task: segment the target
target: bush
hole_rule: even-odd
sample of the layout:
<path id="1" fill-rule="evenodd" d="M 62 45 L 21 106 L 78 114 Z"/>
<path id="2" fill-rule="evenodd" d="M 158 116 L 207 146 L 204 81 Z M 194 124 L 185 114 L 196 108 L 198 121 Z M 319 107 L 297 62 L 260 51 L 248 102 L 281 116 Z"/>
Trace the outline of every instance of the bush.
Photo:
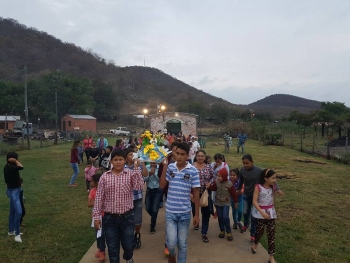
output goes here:
<path id="1" fill-rule="evenodd" d="M 271 133 L 263 136 L 261 140 L 264 144 L 265 145 L 282 145 L 282 134 L 280 133 Z"/>

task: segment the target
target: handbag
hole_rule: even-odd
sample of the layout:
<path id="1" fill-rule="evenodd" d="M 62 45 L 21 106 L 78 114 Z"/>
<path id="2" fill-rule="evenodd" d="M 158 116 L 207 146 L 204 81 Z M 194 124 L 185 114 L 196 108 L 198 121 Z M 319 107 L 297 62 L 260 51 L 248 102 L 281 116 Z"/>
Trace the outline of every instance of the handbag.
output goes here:
<path id="1" fill-rule="evenodd" d="M 208 201 L 209 197 L 207 189 L 202 193 L 200 200 L 200 207 L 207 207 L 208 205 Z"/>

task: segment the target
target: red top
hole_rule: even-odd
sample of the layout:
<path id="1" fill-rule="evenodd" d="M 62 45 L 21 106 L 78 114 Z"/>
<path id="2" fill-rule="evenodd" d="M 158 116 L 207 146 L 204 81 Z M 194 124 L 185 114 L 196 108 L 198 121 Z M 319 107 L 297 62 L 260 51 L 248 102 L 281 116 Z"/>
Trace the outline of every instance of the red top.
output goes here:
<path id="1" fill-rule="evenodd" d="M 86 139 L 86 137 L 83 141 L 83 145 L 84 149 L 91 148 L 92 146 L 92 140 L 93 142 L 92 138 Z"/>
<path id="2" fill-rule="evenodd" d="M 125 168 L 122 172 L 118 174 L 114 174 L 112 170 L 104 173 L 99 180 L 93 212 L 93 216 L 94 220 L 99 220 L 102 210 L 106 213 L 118 214 L 122 214 L 129 211 L 129 210 L 133 209 L 133 190 L 142 190 L 144 185 L 144 181 L 142 176 L 140 167 L 134 167 L 133 170 Z"/>
<path id="3" fill-rule="evenodd" d="M 76 148 L 72 148 L 71 151 L 70 163 L 78 163 L 78 149 Z"/>

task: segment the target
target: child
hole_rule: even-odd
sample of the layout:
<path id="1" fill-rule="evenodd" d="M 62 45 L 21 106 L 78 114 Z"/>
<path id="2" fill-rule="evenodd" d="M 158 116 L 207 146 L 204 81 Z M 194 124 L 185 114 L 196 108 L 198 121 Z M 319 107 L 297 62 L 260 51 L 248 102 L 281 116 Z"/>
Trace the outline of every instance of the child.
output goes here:
<path id="1" fill-rule="evenodd" d="M 196 153 L 194 149 L 193 144 L 192 142 L 188 142 L 189 148 L 190 146 L 189 155 L 189 160 L 188 160 L 190 163 L 191 164 L 195 163 L 194 162 L 195 153 Z"/>
<path id="2" fill-rule="evenodd" d="M 211 164 L 211 156 L 207 155 L 206 158 L 205 163 L 210 164 Z"/>
<path id="3" fill-rule="evenodd" d="M 101 234 L 98 238 L 98 231 L 96 231 L 96 238 L 98 251 L 95 253 L 95 257 L 99 259 L 100 262 L 104 262 L 105 258 L 105 237 L 102 230 L 101 229 Z M 99 180 L 100 180 L 101 174 L 93 174 L 91 180 L 91 188 L 92 188 L 89 194 L 88 203 L 88 207 L 94 207 L 94 204 L 96 196 L 96 192 Z M 102 218 L 104 213 L 101 210 L 101 218 Z M 92 227 L 94 226 L 92 222 Z"/>
<path id="4" fill-rule="evenodd" d="M 241 228 L 243 227 L 243 223 L 241 222 L 243 213 L 243 196 L 240 192 L 240 194 L 237 194 L 238 202 L 238 209 L 235 208 L 234 201 L 235 200 L 231 199 L 232 217 L 234 221 L 233 228 L 233 229 L 237 229 L 239 225 L 240 229 Z M 239 180 L 238 176 L 239 172 L 240 171 L 236 168 L 230 170 L 230 180 L 233 185 L 236 192 L 237 192 L 238 188 Z"/>
<path id="5" fill-rule="evenodd" d="M 266 226 L 267 235 L 268 241 L 268 252 L 270 256 L 269 263 L 275 263 L 274 255 L 275 251 L 275 226 L 276 212 L 274 208 L 274 198 L 276 190 L 276 173 L 272 170 L 268 169 L 264 169 L 261 173 L 258 184 L 254 187 L 252 216 L 256 219 L 257 223 L 256 228 L 256 233 L 254 243 L 251 249 L 252 253 L 255 254 L 259 242 L 264 232 L 264 227 Z"/>
<path id="6" fill-rule="evenodd" d="M 20 222 L 20 226 L 24 226 L 23 222 L 22 224 L 23 218 L 24 217 L 26 213 L 24 205 L 25 200 L 23 188 L 23 180 L 24 179 L 20 178 L 21 183 L 20 198 L 21 206 L 22 210 L 22 214 Z"/>
<path id="7" fill-rule="evenodd" d="M 102 219 L 102 223 L 106 240 L 110 262 L 119 262 L 120 242 L 124 250 L 123 258 L 128 263 L 133 263 L 134 237 L 134 229 L 135 225 L 134 221 L 133 190 L 142 191 L 144 183 L 141 173 L 139 161 L 135 161 L 133 170 L 124 168 L 126 160 L 126 153 L 122 150 L 116 150 L 111 153 L 111 163 L 113 167 L 110 171 L 105 172 L 101 177 L 97 189 L 95 203 L 93 210 L 94 225 L 96 230 L 101 229 L 101 221 L 100 219 L 102 207 L 104 211 L 104 215 Z"/>
<path id="8" fill-rule="evenodd" d="M 245 185 L 243 197 L 244 201 L 244 215 L 243 213 L 244 221 L 244 225 L 241 229 L 241 233 L 245 233 L 249 227 L 250 221 L 251 219 L 251 227 L 250 231 L 251 241 L 253 243 L 255 239 L 256 226 L 256 222 L 255 218 L 251 216 L 251 212 L 252 204 L 254 189 L 255 185 L 258 183 L 262 170 L 260 167 L 254 166 L 253 157 L 249 154 L 245 154 L 242 158 L 243 167 L 239 170 L 239 181 L 238 190 L 241 194 L 242 185 Z M 276 183 L 276 189 L 279 194 L 283 196 L 283 192 L 279 188 Z"/>
<path id="9" fill-rule="evenodd" d="M 108 170 L 110 170 L 110 157 L 113 147 L 111 146 L 107 146 L 105 150 L 102 150 L 106 152 L 102 154 L 101 153 L 100 160 L 100 168 L 101 166 L 104 172 Z"/>
<path id="10" fill-rule="evenodd" d="M 232 184 L 228 179 L 228 174 L 227 169 L 224 167 L 218 171 L 216 180 L 211 186 L 209 182 L 207 185 L 208 189 L 211 190 L 216 191 L 215 202 L 216 209 L 217 213 L 220 230 L 219 238 L 225 238 L 225 229 L 226 231 L 228 240 L 232 242 L 233 238 L 231 231 L 229 215 L 230 201 L 230 196 L 234 201 L 234 205 L 237 210 L 238 206 L 238 201 L 237 197 L 236 192 Z"/>
<path id="11" fill-rule="evenodd" d="M 82 144 L 83 143 L 79 143 L 78 148 L 77 146 L 78 150 L 78 161 L 79 159 L 78 163 L 81 164 L 83 163 L 83 158 L 84 150 Z"/>
<path id="12" fill-rule="evenodd" d="M 7 184 L 7 188 L 6 193 L 10 201 L 9 225 L 9 229 L 8 236 L 15 236 L 14 240 L 17 242 L 22 242 L 20 230 L 20 223 L 22 212 L 20 201 L 20 192 L 21 184 L 19 171 L 23 170 L 23 166 L 18 160 L 18 154 L 15 152 L 8 152 L 6 158 L 7 162 L 4 168 L 4 175 L 5 183 Z"/>
<path id="13" fill-rule="evenodd" d="M 93 166 L 91 161 L 89 160 L 88 159 L 86 168 L 84 169 L 85 175 L 86 184 L 87 192 L 89 192 L 91 187 L 90 185 L 92 178 L 92 177 L 96 172 L 97 171 L 101 169 L 102 168 L 97 168 Z"/>
<path id="14" fill-rule="evenodd" d="M 133 204 L 134 208 L 133 207 L 134 212 L 135 236 L 135 248 L 140 248 L 141 244 L 141 234 L 140 232 L 142 224 L 142 204 L 143 204 L 142 200 L 143 196 L 142 194 L 142 190 L 134 190 L 133 194 L 134 200 Z M 124 167 L 127 169 L 133 170 L 135 166 L 134 154 L 134 150 L 131 148 L 127 148 L 126 150 L 125 148 L 126 158 L 126 162 Z M 142 165 L 138 164 L 142 170 L 142 172 L 141 172 L 144 177 L 148 176 L 148 172 L 146 167 L 145 166 L 143 162 Z"/>
<path id="15" fill-rule="evenodd" d="M 163 170 L 160 179 L 160 186 L 162 189 L 168 184 L 168 196 L 166 204 L 166 245 L 169 251 L 168 263 L 176 263 L 176 246 L 178 249 L 178 263 L 185 263 L 187 256 L 187 239 L 191 216 L 191 203 L 190 199 L 191 189 L 193 189 L 193 193 L 195 205 L 195 215 L 193 219 L 193 226 L 199 226 L 199 192 L 200 184 L 199 175 L 197 169 L 187 162 L 189 154 L 189 146 L 185 143 L 178 143 L 176 150 L 176 162 L 169 165 L 166 157 L 162 162 Z"/>
<path id="16" fill-rule="evenodd" d="M 149 175 L 149 176 L 144 178 L 145 182 L 147 183 L 147 187 L 145 201 L 146 210 L 151 217 L 150 232 L 153 235 L 156 231 L 155 227 L 159 209 L 159 204 L 160 200 L 162 197 L 163 193 L 162 189 L 159 188 L 158 165 L 157 163 L 151 162 L 150 164 L 146 165 Z"/>

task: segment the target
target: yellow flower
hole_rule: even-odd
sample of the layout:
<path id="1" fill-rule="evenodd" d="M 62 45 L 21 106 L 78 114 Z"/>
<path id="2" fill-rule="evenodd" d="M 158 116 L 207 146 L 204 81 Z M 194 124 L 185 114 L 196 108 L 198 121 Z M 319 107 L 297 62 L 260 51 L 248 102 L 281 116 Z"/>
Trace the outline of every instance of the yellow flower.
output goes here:
<path id="1" fill-rule="evenodd" d="M 168 154 L 161 148 L 159 148 L 159 151 L 165 156 Z"/>
<path id="2" fill-rule="evenodd" d="M 159 154 L 155 151 L 151 151 L 150 154 L 150 158 L 151 160 L 155 160 L 159 158 Z"/>
<path id="3" fill-rule="evenodd" d="M 145 147 L 144 148 L 144 154 L 145 154 L 149 151 L 154 148 L 154 145 L 152 144 L 150 144 Z"/>

